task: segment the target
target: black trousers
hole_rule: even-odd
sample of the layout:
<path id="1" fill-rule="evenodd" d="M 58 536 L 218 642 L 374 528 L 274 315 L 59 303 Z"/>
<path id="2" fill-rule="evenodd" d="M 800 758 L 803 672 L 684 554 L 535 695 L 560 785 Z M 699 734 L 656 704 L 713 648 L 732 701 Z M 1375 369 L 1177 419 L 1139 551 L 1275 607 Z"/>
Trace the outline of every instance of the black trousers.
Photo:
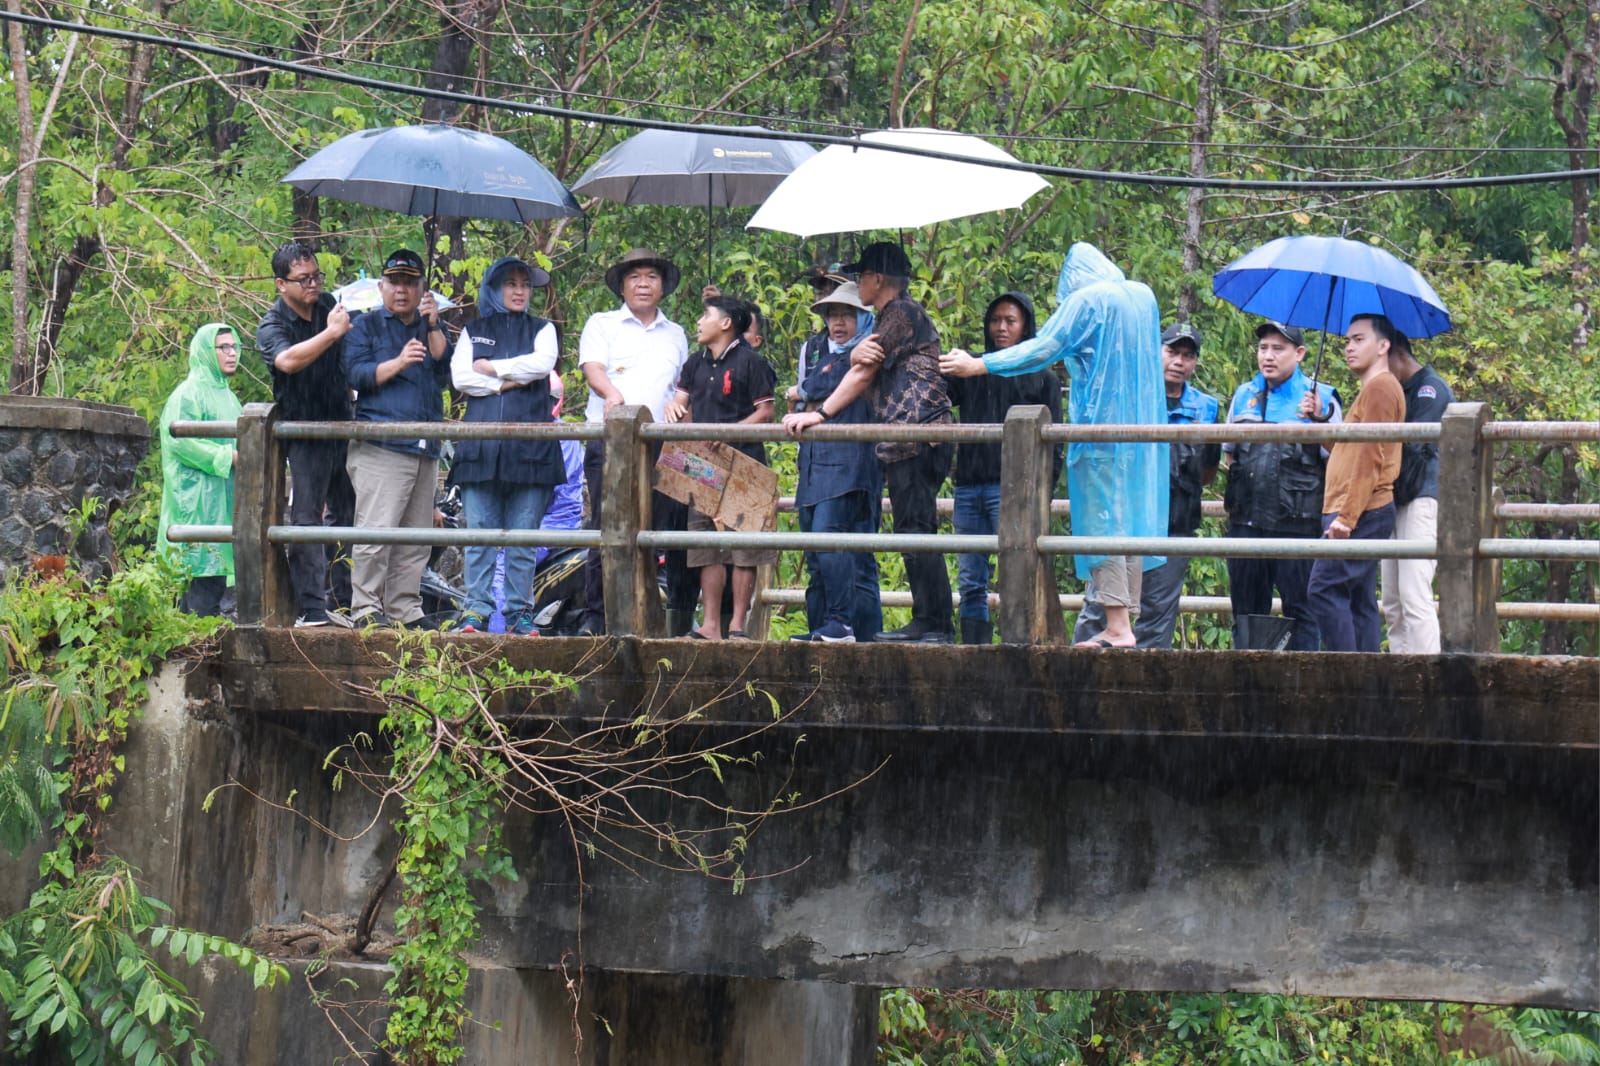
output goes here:
<path id="1" fill-rule="evenodd" d="M 685 550 L 665 552 L 662 571 L 666 578 L 667 608 L 693 611 L 699 593 L 698 571 L 688 569 Z M 586 528 L 602 529 L 603 514 L 605 445 L 603 440 L 591 440 L 586 443 L 584 467 L 590 510 Z M 600 549 L 593 549 L 585 564 L 585 605 L 591 621 L 603 621 L 605 616 L 603 564 Z M 651 528 L 657 530 L 683 531 L 687 529 L 688 507 L 656 491 L 652 500 Z M 652 446 L 652 457 L 660 450 L 657 444 Z"/>
<path id="2" fill-rule="evenodd" d="M 885 479 L 893 514 L 893 532 L 897 534 L 930 534 L 938 531 L 937 495 L 950 470 L 954 445 L 922 446 L 916 457 L 884 464 Z M 945 557 L 941 553 L 902 553 L 913 602 L 912 619 L 937 632 L 952 632 L 952 597 Z"/>
<path id="3" fill-rule="evenodd" d="M 297 526 L 354 525 L 355 496 L 346 468 L 346 441 L 303 440 L 285 442 L 291 485 L 290 524 Z M 349 605 L 351 597 L 351 571 L 347 545 L 333 545 L 333 567 L 329 567 L 329 546 L 320 544 L 294 544 L 286 546 L 291 585 L 298 611 Z M 328 601 L 330 586 L 333 602 Z"/>
<path id="4" fill-rule="evenodd" d="M 227 578 L 222 575 L 192 577 L 179 601 L 179 610 L 199 616 L 218 616 L 226 613 L 231 615 L 233 608 L 233 595 L 227 584 Z"/>
<path id="5" fill-rule="evenodd" d="M 1228 558 L 1227 563 L 1233 616 L 1270 614 L 1274 586 L 1282 601 L 1284 617 L 1294 620 L 1288 651 L 1317 651 L 1320 647 L 1320 631 L 1311 612 L 1308 590 L 1312 559 L 1297 559 Z M 1270 538 L 1297 534 L 1273 534 L 1245 526 L 1230 526 L 1227 536 L 1234 537 Z M 1235 648 L 1241 646 L 1237 621 L 1234 627 Z"/>

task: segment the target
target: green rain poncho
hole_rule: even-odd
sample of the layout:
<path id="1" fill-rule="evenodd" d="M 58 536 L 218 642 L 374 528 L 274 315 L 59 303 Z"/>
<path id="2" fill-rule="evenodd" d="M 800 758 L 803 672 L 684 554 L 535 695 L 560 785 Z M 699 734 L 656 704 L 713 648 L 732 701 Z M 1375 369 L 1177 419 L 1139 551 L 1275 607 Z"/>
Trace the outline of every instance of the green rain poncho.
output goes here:
<path id="1" fill-rule="evenodd" d="M 171 524 L 232 525 L 234 506 L 234 441 L 214 438 L 172 438 L 170 428 L 175 421 L 230 421 L 240 416 L 241 407 L 219 366 L 214 342 L 218 333 L 232 328 L 222 323 L 211 323 L 199 328 L 190 343 L 188 377 L 172 392 L 163 409 L 159 423 L 163 480 L 158 550 L 175 550 L 191 577 L 226 575 L 231 586 L 234 572 L 232 544 L 197 544 L 170 545 L 165 534 Z"/>

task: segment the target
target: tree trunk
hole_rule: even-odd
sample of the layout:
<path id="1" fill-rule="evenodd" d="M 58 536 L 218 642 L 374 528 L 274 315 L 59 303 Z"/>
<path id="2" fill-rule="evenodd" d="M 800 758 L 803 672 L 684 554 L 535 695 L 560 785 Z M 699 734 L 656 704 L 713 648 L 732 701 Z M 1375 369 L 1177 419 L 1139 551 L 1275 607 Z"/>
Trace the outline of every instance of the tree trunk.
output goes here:
<path id="1" fill-rule="evenodd" d="M 8 25 L 8 40 L 17 112 L 18 140 L 17 193 L 12 244 L 12 319 L 9 391 L 14 394 L 37 395 L 38 385 L 29 351 L 28 321 L 29 273 L 29 227 L 38 148 L 34 138 L 31 89 L 23 24 L 11 21 Z M 21 14 L 20 0 L 7 0 L 7 10 L 14 14 Z"/>
<path id="2" fill-rule="evenodd" d="M 1566 45 L 1552 98 L 1553 117 L 1563 132 L 1569 152 L 1568 165 L 1573 170 L 1594 167 L 1596 151 L 1592 131 L 1597 84 L 1600 80 L 1600 0 L 1584 0 L 1575 12 L 1580 22 L 1576 33 L 1561 33 L 1560 38 Z M 1575 255 L 1590 246 L 1592 238 L 1590 222 L 1595 182 L 1592 178 L 1571 181 L 1571 248 Z M 1572 350 L 1576 353 L 1587 350 L 1592 332 L 1594 306 L 1583 285 L 1576 286 L 1580 314 L 1574 332 Z"/>
<path id="3" fill-rule="evenodd" d="M 89 264 L 103 247 L 98 233 L 76 237 L 68 252 L 57 260 L 53 268 L 51 294 L 45 308 L 32 359 L 32 377 L 35 382 L 42 381 L 54 357 L 67 312 L 78 281 Z M 134 133 L 141 119 L 145 93 L 154 56 L 153 46 L 133 42 L 128 49 L 128 73 L 120 118 L 114 129 L 116 139 L 110 154 L 110 167 L 119 170 L 126 169 L 128 152 L 132 147 Z M 103 180 L 96 189 L 95 203 L 103 207 L 115 201 L 116 194 Z M 162 0 L 151 13 L 152 20 L 165 20 L 170 4 Z"/>
<path id="4" fill-rule="evenodd" d="M 291 194 L 292 209 L 291 238 L 303 242 L 314 251 L 321 251 L 321 239 L 320 202 L 316 196 L 295 188 Z M 320 29 L 315 21 L 310 21 L 302 28 L 291 50 L 292 57 L 299 63 L 314 66 L 318 60 L 317 42 L 321 39 Z M 306 77 L 298 72 L 295 77 L 296 90 L 304 88 Z"/>
<path id="5" fill-rule="evenodd" d="M 1212 138 L 1215 114 L 1215 84 L 1220 62 L 1220 0 L 1203 0 L 1201 14 L 1203 20 L 1202 49 L 1199 66 L 1194 121 L 1189 143 L 1188 174 L 1192 177 L 1205 177 L 1209 145 Z M 1206 195 L 1203 189 L 1190 187 L 1187 191 L 1182 261 L 1184 276 L 1180 289 L 1177 311 L 1179 321 L 1191 318 L 1198 306 L 1199 295 L 1192 279 L 1202 267 L 1201 238 L 1204 224 Z"/>
<path id="6" fill-rule="evenodd" d="M 424 82 L 430 89 L 458 92 L 472 91 L 473 81 L 469 74 L 479 31 L 501 10 L 502 0 L 455 0 L 444 8 L 441 35 L 437 43 L 434 60 Z M 466 287 L 450 268 L 464 256 L 464 219 L 437 215 L 425 229 L 428 245 L 423 258 L 434 267 L 428 285 L 436 284 L 435 279 L 446 277 L 450 279 L 448 295 L 458 300 L 464 296 Z M 461 106 L 453 102 L 429 98 L 423 103 L 423 118 L 426 123 L 450 123 L 458 117 Z M 446 251 L 438 255 L 439 236 L 447 238 Z"/>

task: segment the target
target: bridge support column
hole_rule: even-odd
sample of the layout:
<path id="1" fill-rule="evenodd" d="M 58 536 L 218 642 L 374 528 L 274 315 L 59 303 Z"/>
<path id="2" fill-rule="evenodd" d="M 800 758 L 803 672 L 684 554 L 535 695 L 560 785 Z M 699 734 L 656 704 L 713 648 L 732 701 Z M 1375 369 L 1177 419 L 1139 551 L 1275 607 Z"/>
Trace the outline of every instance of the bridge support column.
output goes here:
<path id="1" fill-rule="evenodd" d="M 1048 531 L 1053 482 L 1052 448 L 1041 439 L 1041 428 L 1050 424 L 1049 412 L 1042 406 L 1012 407 L 1003 424 L 999 542 L 1000 626 L 1003 644 L 1055 644 L 1064 640 L 1064 626 L 1051 558 L 1039 554 L 1036 540 Z"/>
<path id="2" fill-rule="evenodd" d="M 638 545 L 638 532 L 648 525 L 652 500 L 652 478 L 648 452 L 638 430 L 650 418 L 647 407 L 624 406 L 611 409 L 605 420 L 605 460 L 603 485 L 598 487 L 605 499 L 601 552 L 604 565 L 607 632 L 613 635 L 658 636 L 666 631 L 657 585 L 655 552 Z"/>
<path id="3" fill-rule="evenodd" d="M 287 626 L 293 619 L 293 601 L 284 554 L 267 539 L 270 526 L 283 524 L 283 503 L 286 497 L 284 452 L 273 431 L 279 417 L 275 404 L 246 404 L 238 420 L 234 530 L 237 617 L 241 625 Z"/>
<path id="4" fill-rule="evenodd" d="M 502 1061 L 493 1047 L 502 1041 L 521 1056 L 502 1060 L 533 1066 L 628 1066 L 641 1063 L 666 1066 L 871 1066 L 875 1056 L 878 994 L 877 989 L 829 983 L 590 971 L 584 977 L 582 1001 L 575 1012 L 584 1038 L 581 1055 L 574 1061 L 572 1042 L 574 1009 L 560 972 L 522 971 L 527 1002 L 538 1016 L 518 1041 L 508 1014 L 489 1012 L 505 1021 L 499 1034 L 483 1033 L 478 1042 L 483 1061 Z M 527 1040 L 529 1031 L 540 1033 L 543 1039 Z"/>
<path id="5" fill-rule="evenodd" d="M 1499 651 L 1498 623 L 1495 605 L 1498 595 L 1498 568 L 1495 561 L 1479 555 L 1479 540 L 1494 536 L 1493 469 L 1493 445 L 1483 439 L 1483 427 L 1489 419 L 1489 407 L 1482 403 L 1451 403 L 1441 420 L 1437 576 L 1442 651 L 1490 653 Z"/>

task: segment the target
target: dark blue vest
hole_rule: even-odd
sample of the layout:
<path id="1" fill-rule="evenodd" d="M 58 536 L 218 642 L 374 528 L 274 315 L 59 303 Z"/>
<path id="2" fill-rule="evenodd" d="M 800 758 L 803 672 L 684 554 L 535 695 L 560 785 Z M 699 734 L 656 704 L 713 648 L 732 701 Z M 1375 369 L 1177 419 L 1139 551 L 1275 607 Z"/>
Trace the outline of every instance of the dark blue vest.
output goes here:
<path id="1" fill-rule="evenodd" d="M 809 506 L 856 491 L 877 494 L 882 493 L 882 472 L 872 443 L 807 441 L 803 436 L 799 448 L 796 506 Z M 817 410 L 842 380 L 850 366 L 850 353 L 830 354 L 824 341 L 822 351 L 808 367 L 809 373 L 800 390 L 808 397 L 820 397 L 809 402 L 808 409 Z M 869 398 L 862 395 L 842 410 L 834 412 L 828 424 L 872 423 L 877 421 Z"/>
<path id="2" fill-rule="evenodd" d="M 464 440 L 457 443 L 452 469 L 452 480 L 464 484 L 491 482 L 524 485 L 558 485 L 566 478 L 559 442 L 520 440 Z M 526 313 L 500 313 L 478 319 L 466 329 L 473 347 L 473 359 L 502 360 L 533 352 L 536 335 L 548 324 L 545 319 Z M 465 422 L 552 423 L 552 403 L 547 380 L 492 395 L 467 398 Z"/>

